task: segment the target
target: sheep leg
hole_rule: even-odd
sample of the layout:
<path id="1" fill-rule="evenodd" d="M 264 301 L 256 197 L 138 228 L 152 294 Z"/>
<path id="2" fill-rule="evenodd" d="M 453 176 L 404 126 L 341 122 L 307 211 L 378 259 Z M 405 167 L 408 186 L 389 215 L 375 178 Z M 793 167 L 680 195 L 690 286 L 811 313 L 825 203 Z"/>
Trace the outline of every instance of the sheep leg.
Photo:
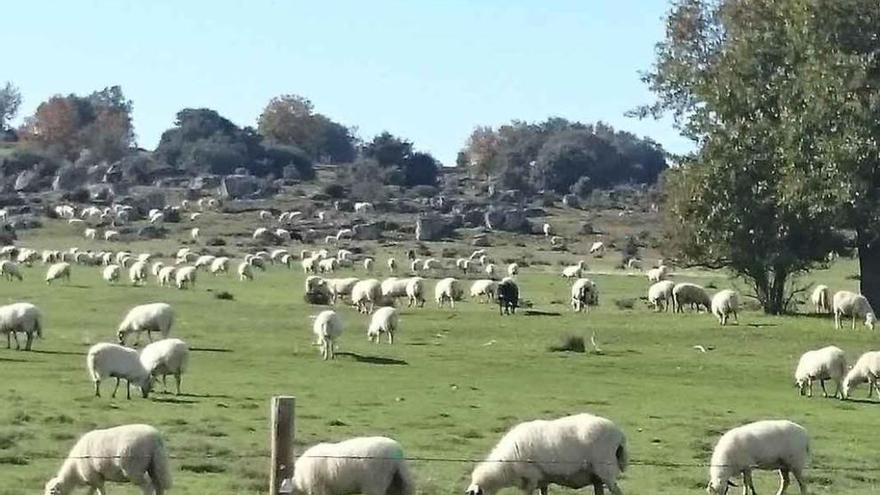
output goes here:
<path id="1" fill-rule="evenodd" d="M 101 397 L 100 392 L 100 382 L 99 380 L 95 380 L 94 384 L 95 386 L 95 397 Z"/>
<path id="2" fill-rule="evenodd" d="M 820 379 L 820 383 L 823 393 L 823 397 L 825 398 L 829 397 L 828 396 L 825 386 L 825 381 L 824 379 Z"/>
<path id="3" fill-rule="evenodd" d="M 792 473 L 795 479 L 798 483 L 801 495 L 807 495 L 807 485 L 803 477 L 802 472 L 798 469 L 793 469 Z"/>
<path id="4" fill-rule="evenodd" d="M 612 495 L 623 495 L 623 493 L 616 481 L 617 480 L 611 480 L 607 482 L 606 483 Z"/>
<path id="5" fill-rule="evenodd" d="M 750 490 L 752 495 L 757 495 L 754 485 L 752 476 L 750 471 L 745 471 L 743 474 L 744 493 L 746 493 L 746 489 Z"/>
<path id="6" fill-rule="evenodd" d="M 388 332 L 388 344 L 393 344 L 393 332 L 389 331 Z"/>
<path id="7" fill-rule="evenodd" d="M 182 377 L 180 373 L 176 373 L 175 375 L 176 387 L 176 395 L 180 395 Z M 163 382 L 163 387 L 164 385 L 164 380 Z"/>
<path id="8" fill-rule="evenodd" d="M 9 335 L 13 332 L 7 332 L 7 349 L 11 349 L 11 335 Z"/>
<path id="9" fill-rule="evenodd" d="M 808 383 L 808 391 L 807 395 L 810 399 L 812 397 L 813 385 L 813 381 L 812 377 L 809 377 L 808 380 L 807 385 Z"/>
<path id="10" fill-rule="evenodd" d="M 166 374 L 162 374 L 163 393 L 167 393 L 167 387 L 166 380 L 167 376 Z M 178 395 L 179 393 L 179 387 L 178 389 Z"/>
<path id="11" fill-rule="evenodd" d="M 779 469 L 780 479 L 780 486 L 776 494 L 777 495 L 783 495 L 785 491 L 788 487 L 790 483 L 789 471 L 785 469 Z"/>
<path id="12" fill-rule="evenodd" d="M 129 400 L 131 399 L 130 388 L 130 382 L 127 378 L 125 381 L 126 385 L 126 390 L 127 400 Z"/>
<path id="13" fill-rule="evenodd" d="M 144 473 L 135 474 L 131 473 L 127 473 L 127 476 L 132 483 L 137 486 L 141 489 L 143 495 L 154 495 L 153 485 L 146 477 Z"/>
<path id="14" fill-rule="evenodd" d="M 835 325 L 835 329 L 837 329 L 839 330 L 841 326 L 840 323 L 840 314 L 836 311 L 835 310 L 834 319 Z"/>
<path id="15" fill-rule="evenodd" d="M 111 395 L 112 398 L 115 398 L 119 387 L 120 380 L 117 376 L 113 393 Z"/>
<path id="16" fill-rule="evenodd" d="M 855 315 L 853 315 L 851 324 L 851 328 L 854 332 L 855 330 L 856 319 Z"/>
<path id="17" fill-rule="evenodd" d="M 32 333 L 27 333 L 27 339 L 25 349 L 26 351 L 30 351 L 32 347 L 32 345 L 34 338 L 34 334 Z"/>
<path id="18" fill-rule="evenodd" d="M 16 346 L 16 350 L 20 350 L 20 345 L 17 337 L 17 333 L 15 331 L 11 331 L 8 335 L 11 334 L 12 338 L 15 342 Z"/>

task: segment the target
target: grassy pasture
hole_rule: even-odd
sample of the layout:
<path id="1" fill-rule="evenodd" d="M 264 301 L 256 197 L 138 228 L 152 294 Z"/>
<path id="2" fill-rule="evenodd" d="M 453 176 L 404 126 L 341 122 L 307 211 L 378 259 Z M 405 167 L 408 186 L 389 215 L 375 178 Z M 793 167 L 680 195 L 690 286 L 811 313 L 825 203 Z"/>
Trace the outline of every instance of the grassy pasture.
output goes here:
<path id="1" fill-rule="evenodd" d="M 367 318 L 340 306 L 346 326 L 336 362 L 322 362 L 312 341 L 310 316 L 319 310 L 302 302 L 302 271 L 271 268 L 250 284 L 202 273 L 195 290 L 183 291 L 155 287 L 106 286 L 97 267 L 74 267 L 72 282 L 46 287 L 42 265 L 24 269 L 25 282 L 0 283 L 0 302 L 32 301 L 45 312 L 45 337 L 31 353 L 0 350 L 0 495 L 38 494 L 78 435 L 92 428 L 131 422 L 151 423 L 163 431 L 174 459 L 175 495 L 265 493 L 268 464 L 268 398 L 276 393 L 297 395 L 297 446 L 358 435 L 381 434 L 399 439 L 409 456 L 449 459 L 412 462 L 421 494 L 462 493 L 473 465 L 459 460 L 482 458 L 505 430 L 519 421 L 586 411 L 609 417 L 627 432 L 633 465 L 622 480 L 623 491 L 633 494 L 704 493 L 710 447 L 723 430 L 750 420 L 787 417 L 808 427 L 813 439 L 812 493 L 876 494 L 880 478 L 873 440 L 878 410 L 872 402 L 799 398 L 792 385 L 795 362 L 803 351 L 833 343 L 845 349 L 853 362 L 862 351 L 877 348 L 876 337 L 861 326 L 855 331 L 834 331 L 829 317 L 769 317 L 754 311 L 742 312 L 739 324 L 721 329 L 709 314 L 654 314 L 638 299 L 632 311 L 618 308 L 614 300 L 642 297 L 648 284 L 644 278 L 610 270 L 611 258 L 595 266 L 606 274 L 593 276 L 600 288 L 600 306 L 584 316 L 569 313 L 567 283 L 559 277 L 556 259 L 551 264 L 524 269 L 519 279 L 523 295 L 538 309 L 561 315 L 498 317 L 496 307 L 468 301 L 440 311 L 430 301 L 425 309 L 402 308 L 402 334 L 394 346 L 369 344 L 365 336 Z M 116 326 L 131 305 L 164 300 L 174 306 L 178 317 L 172 334 L 188 341 L 194 350 L 182 397 L 159 393 L 148 399 L 109 399 L 110 383 L 104 385 L 104 398 L 95 399 L 84 366 L 88 345 L 114 339 Z M 36 247 L 91 246 L 59 222 L 25 236 L 21 244 Z M 547 348 L 569 332 L 588 338 L 595 331 L 602 354 L 550 353 Z M 836 289 L 857 286 L 846 277 L 857 269 L 848 259 L 813 275 Z M 719 273 L 696 272 L 693 280 L 725 289 L 732 283 Z M 129 249 L 172 252 L 178 243 L 161 241 L 130 244 Z M 757 475 L 760 492 L 775 491 L 776 475 Z M 233 293 L 233 301 L 215 299 L 219 290 Z M 130 487 L 113 487 L 113 494 L 135 494 Z M 207 219 L 202 234 L 222 226 Z M 692 349 L 697 344 L 715 349 L 705 353 Z M 247 222 L 224 229 L 246 230 Z M 665 463 L 686 464 L 682 467 L 656 466 Z"/>

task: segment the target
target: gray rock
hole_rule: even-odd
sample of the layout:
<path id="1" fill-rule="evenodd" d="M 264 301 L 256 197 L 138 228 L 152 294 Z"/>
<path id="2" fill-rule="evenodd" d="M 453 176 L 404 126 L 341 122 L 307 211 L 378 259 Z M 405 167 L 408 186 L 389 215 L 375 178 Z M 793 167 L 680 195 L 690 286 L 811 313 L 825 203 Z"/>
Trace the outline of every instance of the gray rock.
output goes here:
<path id="1" fill-rule="evenodd" d="M 491 242 L 489 238 L 486 234 L 479 234 L 474 236 L 472 240 L 471 245 L 477 247 L 491 247 Z"/>
<path id="2" fill-rule="evenodd" d="M 267 181 L 248 175 L 230 175 L 223 177 L 220 187 L 220 194 L 225 198 L 237 199 L 242 198 L 256 198 L 263 197 L 271 193 L 271 189 Z"/>
<path id="3" fill-rule="evenodd" d="M 39 188 L 39 183 L 40 175 L 34 170 L 22 170 L 17 176 L 13 186 L 14 190 L 20 192 L 36 192 Z"/>
<path id="4" fill-rule="evenodd" d="M 139 217 L 146 217 L 150 210 L 155 209 L 162 210 L 167 206 L 166 197 L 164 192 L 157 190 L 152 190 L 134 196 L 127 201 L 122 201 L 125 203 L 130 205 L 135 208 Z"/>
<path id="5" fill-rule="evenodd" d="M 137 236 L 142 239 L 155 239 L 164 238 L 167 234 L 169 230 L 164 227 L 156 225 L 148 225 L 140 228 L 137 232 Z"/>
<path id="6" fill-rule="evenodd" d="M 88 179 L 88 168 L 71 165 L 65 165 L 60 168 L 53 181 L 52 188 L 55 191 L 71 191 L 80 187 L 86 183 Z"/>
<path id="7" fill-rule="evenodd" d="M 452 234 L 454 230 L 454 225 L 452 221 L 443 217 L 437 216 L 422 216 L 417 219 L 415 231 L 415 237 L 417 241 L 436 241 Z"/>
<path id="8" fill-rule="evenodd" d="M 581 222 L 579 225 L 579 232 L 582 234 L 591 234 L 595 233 L 593 226 L 591 222 Z"/>
<path id="9" fill-rule="evenodd" d="M 198 176 L 191 179 L 189 183 L 188 188 L 195 191 L 202 191 L 219 188 L 221 184 L 221 179 L 219 176 L 209 175 Z"/>
<path id="10" fill-rule="evenodd" d="M 361 240 L 379 240 L 382 236 L 385 226 L 384 222 L 379 221 L 366 224 L 362 224 L 354 225 L 352 228 L 354 232 L 354 239 Z"/>
<path id="11" fill-rule="evenodd" d="M 107 203 L 111 202 L 115 196 L 112 186 L 109 184 L 101 183 L 99 184 L 89 184 L 86 188 L 89 193 L 90 200 L 97 203 Z"/>
<path id="12" fill-rule="evenodd" d="M 514 209 L 502 210 L 494 209 L 486 212 L 484 216 L 484 224 L 488 229 L 522 233 L 530 233 L 532 229 L 530 222 L 528 220 L 524 211 L 520 209 Z"/>

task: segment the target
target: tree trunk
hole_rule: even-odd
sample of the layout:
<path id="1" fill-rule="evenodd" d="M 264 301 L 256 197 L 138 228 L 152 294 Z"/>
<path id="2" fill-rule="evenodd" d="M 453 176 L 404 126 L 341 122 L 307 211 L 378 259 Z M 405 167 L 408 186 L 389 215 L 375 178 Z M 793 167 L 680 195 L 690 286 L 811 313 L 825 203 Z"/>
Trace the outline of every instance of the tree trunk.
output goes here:
<path id="1" fill-rule="evenodd" d="M 857 240 L 860 274 L 860 291 L 866 297 L 873 308 L 880 308 L 880 242 L 871 234 L 858 230 L 857 233 Z"/>

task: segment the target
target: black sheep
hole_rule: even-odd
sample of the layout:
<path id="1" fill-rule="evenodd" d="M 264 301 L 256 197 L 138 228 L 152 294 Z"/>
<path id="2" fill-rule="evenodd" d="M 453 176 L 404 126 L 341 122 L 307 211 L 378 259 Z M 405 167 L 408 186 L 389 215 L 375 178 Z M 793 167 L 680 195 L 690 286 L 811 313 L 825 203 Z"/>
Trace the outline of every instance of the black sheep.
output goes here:
<path id="1" fill-rule="evenodd" d="M 505 279 L 498 285 L 497 294 L 497 299 L 499 306 L 499 315 L 510 314 L 515 314 L 519 299 L 519 289 L 516 283 L 511 279 Z"/>

